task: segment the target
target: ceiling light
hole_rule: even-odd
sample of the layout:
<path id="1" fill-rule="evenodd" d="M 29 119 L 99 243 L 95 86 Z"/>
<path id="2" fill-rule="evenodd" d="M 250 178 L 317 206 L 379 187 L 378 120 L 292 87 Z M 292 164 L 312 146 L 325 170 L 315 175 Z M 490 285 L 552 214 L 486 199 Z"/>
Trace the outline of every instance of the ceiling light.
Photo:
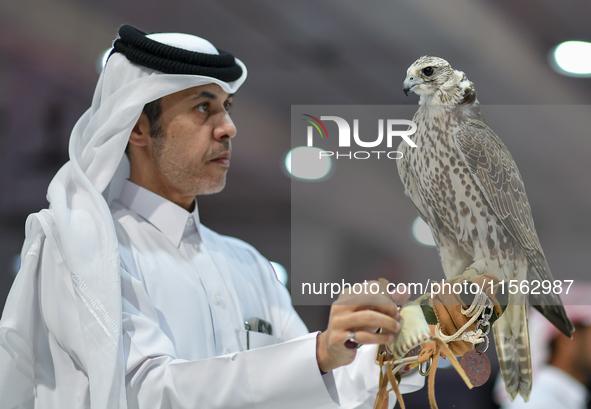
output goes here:
<path id="1" fill-rule="evenodd" d="M 97 58 L 96 62 L 96 66 L 95 68 L 100 75 L 105 65 L 112 50 L 112 48 L 110 48 L 101 53 Z"/>
<path id="2" fill-rule="evenodd" d="M 563 75 L 575 77 L 591 77 L 591 43 L 580 41 L 567 41 L 559 45 L 552 50 L 549 55 L 549 61 L 552 68 L 557 72 Z"/>
<path id="3" fill-rule="evenodd" d="M 20 254 L 16 254 L 18 255 L 13 256 L 11 266 L 12 264 L 12 272 L 14 276 L 16 276 L 20 269 L 21 265 L 21 259 Z"/>
<path id="4" fill-rule="evenodd" d="M 430 228 L 420 217 L 417 217 L 413 223 L 412 230 L 414 236 L 416 240 L 420 243 L 424 245 L 431 246 L 435 246 L 435 242 Z"/>
<path id="5" fill-rule="evenodd" d="M 311 180 L 318 180 L 326 177 L 330 171 L 332 166 L 331 157 L 321 154 L 324 150 L 314 147 L 296 147 L 287 154 L 285 160 L 285 166 L 290 175 L 300 179 Z"/>
<path id="6" fill-rule="evenodd" d="M 286 269 L 280 264 L 276 262 L 270 262 L 272 266 L 279 281 L 280 281 L 285 285 L 287 284 L 288 280 L 288 275 Z"/>

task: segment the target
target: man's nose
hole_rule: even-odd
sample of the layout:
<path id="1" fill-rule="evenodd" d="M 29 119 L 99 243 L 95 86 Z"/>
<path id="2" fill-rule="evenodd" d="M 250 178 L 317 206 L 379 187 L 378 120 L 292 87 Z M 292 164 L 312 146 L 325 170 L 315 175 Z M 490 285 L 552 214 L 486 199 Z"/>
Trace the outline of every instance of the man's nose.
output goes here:
<path id="1" fill-rule="evenodd" d="M 214 130 L 214 139 L 220 140 L 226 138 L 230 139 L 236 137 L 237 130 L 231 118 L 228 113 L 224 113 L 220 119 Z"/>

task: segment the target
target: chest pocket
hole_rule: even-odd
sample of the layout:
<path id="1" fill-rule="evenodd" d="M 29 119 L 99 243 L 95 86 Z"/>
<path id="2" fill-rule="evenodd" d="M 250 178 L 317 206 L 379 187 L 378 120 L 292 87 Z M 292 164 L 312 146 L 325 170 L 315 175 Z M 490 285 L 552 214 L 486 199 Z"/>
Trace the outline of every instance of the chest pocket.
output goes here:
<path id="1" fill-rule="evenodd" d="M 273 335 L 270 335 L 254 331 L 241 330 L 239 335 L 241 344 L 244 350 L 250 350 L 276 344 L 280 342 L 277 336 Z"/>

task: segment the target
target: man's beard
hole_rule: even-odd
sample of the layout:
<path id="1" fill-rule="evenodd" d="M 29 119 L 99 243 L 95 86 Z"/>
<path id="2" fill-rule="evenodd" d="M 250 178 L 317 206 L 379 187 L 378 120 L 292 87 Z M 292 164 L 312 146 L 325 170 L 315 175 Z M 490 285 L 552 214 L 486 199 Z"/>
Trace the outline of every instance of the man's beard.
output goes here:
<path id="1" fill-rule="evenodd" d="M 168 139 L 162 131 L 160 127 L 150 134 L 154 135 L 152 141 L 152 155 L 156 168 L 173 184 L 183 192 L 195 195 L 208 195 L 218 193 L 225 187 L 226 181 L 226 174 L 217 180 L 202 178 L 200 174 L 193 174 L 191 166 L 179 166 L 176 160 L 168 151 L 166 142 Z M 206 159 L 204 165 L 224 152 L 231 151 L 231 141 L 228 139 L 220 142 L 218 146 Z"/>

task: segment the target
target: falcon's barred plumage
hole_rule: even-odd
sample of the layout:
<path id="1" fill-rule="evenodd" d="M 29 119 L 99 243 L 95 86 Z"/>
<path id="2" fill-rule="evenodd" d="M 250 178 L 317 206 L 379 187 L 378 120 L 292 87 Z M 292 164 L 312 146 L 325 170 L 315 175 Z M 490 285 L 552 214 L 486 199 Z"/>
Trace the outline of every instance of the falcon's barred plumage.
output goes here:
<path id="1" fill-rule="evenodd" d="M 419 108 L 412 120 L 418 125 L 413 140 L 419 148 L 412 148 L 404 142 L 398 148 L 405 156 L 398 162 L 398 170 L 407 195 L 411 198 L 421 217 L 431 227 L 445 274 L 449 278 L 460 275 L 467 271 L 493 274 L 501 280 L 522 279 L 553 280 L 535 230 L 530 207 L 519 171 L 508 150 L 488 125 L 476 97 L 474 86 L 461 71 L 454 70 L 447 61 L 437 57 L 423 56 L 409 67 L 403 87 L 406 94 L 410 91 L 420 95 Z M 503 315 L 493 326 L 498 356 L 507 390 L 512 400 L 519 392 L 527 402 L 531 389 L 531 364 L 528 334 L 528 300 L 562 332 L 569 336 L 574 329 L 565 312 L 559 295 L 551 293 L 528 298 L 522 294 L 510 295 L 508 308 Z"/>

